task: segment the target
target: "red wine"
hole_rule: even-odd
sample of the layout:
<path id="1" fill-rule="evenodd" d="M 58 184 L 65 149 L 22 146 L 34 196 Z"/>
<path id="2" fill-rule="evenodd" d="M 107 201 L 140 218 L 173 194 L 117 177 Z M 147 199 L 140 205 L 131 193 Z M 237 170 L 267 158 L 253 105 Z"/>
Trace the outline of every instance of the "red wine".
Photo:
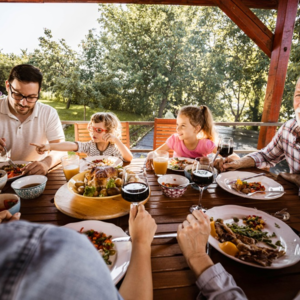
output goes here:
<path id="1" fill-rule="evenodd" d="M 229 155 L 233 154 L 233 147 L 229 147 L 228 145 L 225 145 L 221 147 L 219 154 L 223 157 L 228 157 Z"/>
<path id="2" fill-rule="evenodd" d="M 123 186 L 122 189 L 122 196 L 126 201 L 133 202 L 140 202 L 146 199 L 149 195 L 149 188 L 146 184 L 142 183 L 134 182 L 133 183 L 129 183 Z"/>
<path id="3" fill-rule="evenodd" d="M 196 171 L 191 174 L 192 180 L 194 182 L 199 186 L 204 187 L 210 185 L 213 181 L 213 173 L 207 170 L 203 169 Z"/>

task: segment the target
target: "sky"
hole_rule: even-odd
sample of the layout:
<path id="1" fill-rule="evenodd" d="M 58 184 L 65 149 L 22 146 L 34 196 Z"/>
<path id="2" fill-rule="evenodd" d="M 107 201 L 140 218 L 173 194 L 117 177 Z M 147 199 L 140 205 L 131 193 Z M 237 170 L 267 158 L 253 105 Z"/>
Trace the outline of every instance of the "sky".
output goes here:
<path id="1" fill-rule="evenodd" d="M 89 29 L 98 28 L 97 18 L 99 17 L 98 8 L 98 4 L 77 4 L 73 3 L 55 4 L 50 3 L 46 4 L 36 4 L 4 3 L 0 3 L 0 49 L 4 54 L 13 53 L 19 55 L 22 49 L 27 49 L 29 53 L 38 48 L 39 42 L 38 38 L 44 35 L 44 28 L 51 29 L 54 41 L 64 38 L 69 46 L 75 50 L 78 50 L 78 44 L 83 40 Z"/>

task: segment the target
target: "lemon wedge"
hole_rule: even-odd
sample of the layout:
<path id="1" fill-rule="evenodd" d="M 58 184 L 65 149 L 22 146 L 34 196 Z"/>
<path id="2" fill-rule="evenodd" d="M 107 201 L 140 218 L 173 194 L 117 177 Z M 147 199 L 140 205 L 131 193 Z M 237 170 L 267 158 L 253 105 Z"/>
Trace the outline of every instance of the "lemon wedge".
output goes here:
<path id="1" fill-rule="evenodd" d="M 236 255 L 239 251 L 235 244 L 234 244 L 231 242 L 225 242 L 223 243 L 219 243 L 219 246 L 223 252 L 224 251 L 227 254 L 232 256 L 236 256 Z"/>
<path id="2" fill-rule="evenodd" d="M 215 226 L 215 222 L 213 221 L 210 222 L 211 232 L 210 233 L 212 237 L 217 238 L 218 236 L 216 232 Z"/>
<path id="3" fill-rule="evenodd" d="M 236 184 L 238 185 L 242 185 L 243 183 L 241 179 L 237 179 Z"/>

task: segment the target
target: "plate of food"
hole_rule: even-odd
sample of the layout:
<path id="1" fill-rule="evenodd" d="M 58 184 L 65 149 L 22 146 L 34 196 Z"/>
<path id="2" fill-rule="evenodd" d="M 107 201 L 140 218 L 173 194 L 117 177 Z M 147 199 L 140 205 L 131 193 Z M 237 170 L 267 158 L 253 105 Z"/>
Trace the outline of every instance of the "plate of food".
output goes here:
<path id="1" fill-rule="evenodd" d="M 292 230 L 289 226 L 280 220 L 266 213 L 253 208 L 232 205 L 218 206 L 206 211 L 207 215 L 211 218 L 211 233 L 209 237 L 209 243 L 217 250 L 228 257 L 238 262 L 258 268 L 269 269 L 279 269 L 291 266 L 297 263 L 300 259 L 300 238 Z"/>
<path id="2" fill-rule="evenodd" d="M 194 161 L 194 159 L 187 158 L 181 157 L 172 157 L 174 158 L 170 158 L 168 162 L 168 169 L 171 170 L 180 172 L 184 172 L 185 167 L 188 165 L 192 165 Z"/>
<path id="3" fill-rule="evenodd" d="M 85 221 L 73 223 L 68 224 L 64 226 L 71 229 L 76 231 L 81 234 L 85 234 L 95 247 L 106 263 L 110 271 L 112 279 L 116 285 L 122 278 L 125 274 L 127 270 L 130 261 L 132 246 L 130 241 L 126 242 L 112 243 L 111 239 L 117 237 L 127 237 L 127 234 L 119 227 L 113 224 L 100 221 L 94 221 Z M 93 243 L 93 237 L 97 238 Z"/>
<path id="4" fill-rule="evenodd" d="M 94 166 L 107 166 L 118 167 L 122 167 L 123 163 L 123 162 L 120 158 L 112 156 L 89 156 L 80 160 L 80 170 L 81 172 L 91 168 Z"/>
<path id="5" fill-rule="evenodd" d="M 257 175 L 257 174 L 249 172 L 233 171 L 229 171 L 231 172 L 220 173 L 216 179 L 216 181 L 220 187 L 229 192 L 235 195 L 246 198 L 250 198 L 256 200 L 270 200 L 275 199 L 280 197 L 284 194 L 284 190 L 283 186 L 274 180 L 265 176 L 256 177 L 248 180 L 242 180 L 245 178 L 251 177 Z"/>
<path id="6" fill-rule="evenodd" d="M 20 169 L 26 166 L 26 165 L 31 162 L 25 161 L 13 161 L 17 166 L 17 168 L 15 168 L 9 165 L 8 162 L 1 162 L 0 165 L 0 170 L 4 170 L 6 171 L 8 176 L 8 180 L 6 181 L 11 181 L 22 176 L 22 171 L 21 173 Z"/>
<path id="7" fill-rule="evenodd" d="M 81 197 L 86 198 L 112 198 L 121 195 L 122 178 L 123 174 L 123 169 L 110 166 L 97 166 L 76 175 L 71 178 L 68 183 L 68 189 L 73 193 Z"/>

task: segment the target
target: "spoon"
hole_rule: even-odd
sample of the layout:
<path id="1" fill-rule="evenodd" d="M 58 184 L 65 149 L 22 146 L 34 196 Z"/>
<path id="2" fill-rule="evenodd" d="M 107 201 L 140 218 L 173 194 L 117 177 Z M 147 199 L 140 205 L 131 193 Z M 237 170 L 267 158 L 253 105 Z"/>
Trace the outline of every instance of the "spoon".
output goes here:
<path id="1" fill-rule="evenodd" d="M 182 184 L 177 187 L 177 188 L 182 187 L 186 187 L 190 185 L 195 184 L 195 182 L 191 182 L 187 184 Z"/>

